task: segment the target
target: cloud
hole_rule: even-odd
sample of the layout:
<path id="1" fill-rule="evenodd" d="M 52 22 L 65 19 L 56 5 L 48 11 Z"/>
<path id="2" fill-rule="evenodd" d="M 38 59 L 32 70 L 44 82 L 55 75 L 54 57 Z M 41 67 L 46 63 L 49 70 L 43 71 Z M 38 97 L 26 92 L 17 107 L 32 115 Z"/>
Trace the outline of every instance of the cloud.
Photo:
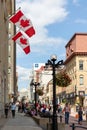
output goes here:
<path id="1" fill-rule="evenodd" d="M 19 0 L 15 3 L 17 3 L 17 10 L 20 6 L 22 11 L 23 11 L 27 18 L 30 18 L 32 22 L 35 29 L 36 33 L 33 37 L 29 39 L 30 45 L 32 42 L 31 48 L 33 48 L 32 52 L 33 51 L 35 51 L 35 43 L 37 45 L 39 44 L 41 49 L 41 46 L 43 49 L 43 44 L 45 44 L 49 46 L 50 45 L 55 44 L 55 46 L 57 42 L 57 45 L 60 44 L 60 38 L 56 37 L 54 39 L 51 35 L 51 37 L 47 34 L 51 33 L 49 32 L 47 26 L 51 25 L 56 23 L 57 24 L 60 22 L 65 20 L 68 15 L 69 12 L 66 10 L 67 0 L 54 0 L 56 1 L 52 0 L 29 0 L 21 1 L 23 0 Z M 18 51 L 19 54 L 23 52 L 19 50 L 21 52 L 19 53 Z M 41 50 L 39 49 L 37 50 L 36 51 L 37 51 Z"/>
<path id="2" fill-rule="evenodd" d="M 51 37 L 51 38 L 43 39 L 43 41 L 40 41 L 40 43 L 38 42 L 39 44 L 37 45 L 37 48 L 34 46 L 31 45 L 32 48 L 31 50 L 32 50 L 32 52 L 39 52 L 39 53 L 42 52 L 43 53 L 46 54 L 46 51 L 48 53 L 48 51 L 50 49 L 52 50 L 54 48 L 56 52 L 56 50 L 58 50 L 61 45 L 65 46 L 66 43 L 66 40 L 62 38 L 53 38 Z M 37 50 L 38 49 L 38 50 Z"/>
<path id="3" fill-rule="evenodd" d="M 29 82 L 30 69 L 19 66 L 17 66 L 17 70 L 19 79 L 17 80 L 24 81 L 24 80 L 27 81 L 28 80 Z"/>
<path id="4" fill-rule="evenodd" d="M 56 1 L 52 0 L 51 1 L 49 0 L 39 0 L 38 1 L 36 0 L 31 1 L 29 0 L 22 1 L 22 0 L 19 2 L 17 2 L 17 8 L 20 7 L 21 7 L 21 8 L 27 16 L 31 18 L 32 19 L 34 24 L 38 26 L 43 26 L 54 23 L 54 22 L 58 22 L 63 20 L 67 15 L 68 13 L 65 8 L 65 7 L 67 0 L 54 0 Z"/>

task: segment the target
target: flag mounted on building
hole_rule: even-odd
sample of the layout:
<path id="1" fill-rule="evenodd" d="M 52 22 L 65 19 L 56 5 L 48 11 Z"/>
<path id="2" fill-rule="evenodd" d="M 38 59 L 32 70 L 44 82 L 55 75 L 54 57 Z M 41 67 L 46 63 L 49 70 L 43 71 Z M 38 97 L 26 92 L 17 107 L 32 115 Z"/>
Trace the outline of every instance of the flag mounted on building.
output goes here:
<path id="1" fill-rule="evenodd" d="M 30 19 L 26 18 L 26 17 L 21 10 L 18 10 L 15 14 L 10 17 L 9 20 L 22 30 L 30 37 L 31 37 L 35 34 L 35 30 Z"/>
<path id="2" fill-rule="evenodd" d="M 21 33 L 23 32 L 19 32 L 14 36 L 12 38 L 13 41 L 18 43 L 26 54 L 30 53 L 30 47 L 28 39 Z"/>

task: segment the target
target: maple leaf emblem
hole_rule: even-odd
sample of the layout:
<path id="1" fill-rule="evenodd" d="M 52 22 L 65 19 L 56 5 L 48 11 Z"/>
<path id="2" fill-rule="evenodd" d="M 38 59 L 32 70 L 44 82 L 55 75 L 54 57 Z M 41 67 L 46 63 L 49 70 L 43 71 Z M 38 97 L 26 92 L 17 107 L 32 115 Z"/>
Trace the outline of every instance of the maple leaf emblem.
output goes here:
<path id="1" fill-rule="evenodd" d="M 27 44 L 27 39 L 23 38 L 20 38 L 20 42 L 25 45 Z"/>
<path id="2" fill-rule="evenodd" d="M 29 26 L 29 20 L 25 19 L 27 20 L 22 19 L 20 20 L 20 24 L 22 27 L 26 27 Z"/>

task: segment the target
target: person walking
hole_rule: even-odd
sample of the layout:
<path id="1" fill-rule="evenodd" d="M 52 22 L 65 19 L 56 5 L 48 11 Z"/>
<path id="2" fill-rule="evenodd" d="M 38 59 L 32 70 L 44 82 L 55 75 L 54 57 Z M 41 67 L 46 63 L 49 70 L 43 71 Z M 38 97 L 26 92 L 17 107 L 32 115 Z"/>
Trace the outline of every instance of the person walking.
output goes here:
<path id="1" fill-rule="evenodd" d="M 16 107 L 15 103 L 13 102 L 11 106 L 12 115 L 13 119 L 15 117 L 15 113 Z"/>
<path id="2" fill-rule="evenodd" d="M 82 125 L 82 121 L 83 119 L 82 115 L 83 115 L 82 107 L 80 105 L 78 113 L 78 124 Z"/>
<path id="3" fill-rule="evenodd" d="M 65 112 L 65 124 L 69 124 L 69 117 L 70 111 L 70 107 L 68 103 L 66 103 L 63 111 Z"/>
<path id="4" fill-rule="evenodd" d="M 6 119 L 8 117 L 9 105 L 7 102 L 4 107 L 5 115 Z"/>

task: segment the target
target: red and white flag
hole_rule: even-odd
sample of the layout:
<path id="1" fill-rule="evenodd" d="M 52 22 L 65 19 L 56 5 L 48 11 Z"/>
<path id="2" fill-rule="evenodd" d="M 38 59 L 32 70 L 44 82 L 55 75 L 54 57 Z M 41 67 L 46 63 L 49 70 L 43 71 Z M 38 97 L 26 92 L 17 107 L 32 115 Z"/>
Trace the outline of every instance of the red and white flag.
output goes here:
<path id="1" fill-rule="evenodd" d="M 26 54 L 30 53 L 30 47 L 28 39 L 26 39 L 24 35 L 20 32 L 18 32 L 13 38 L 12 36 L 12 40 L 13 40 L 19 44 Z"/>
<path id="2" fill-rule="evenodd" d="M 24 14 L 23 14 L 21 10 L 19 10 L 12 16 L 11 16 L 9 20 L 13 23 L 20 28 L 30 37 L 32 37 L 35 33 L 34 27 L 33 26 L 31 20 L 26 18 Z"/>

